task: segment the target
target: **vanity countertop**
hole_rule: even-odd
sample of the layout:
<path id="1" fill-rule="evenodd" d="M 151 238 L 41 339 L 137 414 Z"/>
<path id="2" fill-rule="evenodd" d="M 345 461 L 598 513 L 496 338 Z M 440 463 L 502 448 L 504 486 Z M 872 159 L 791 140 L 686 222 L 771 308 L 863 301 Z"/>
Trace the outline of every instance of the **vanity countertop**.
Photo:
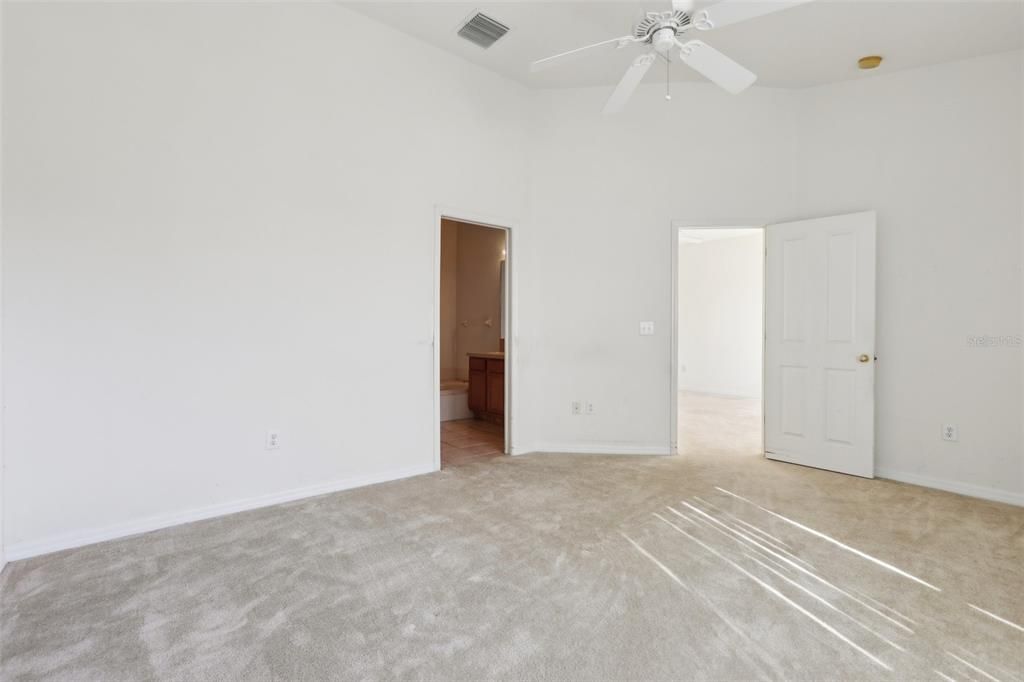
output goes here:
<path id="1" fill-rule="evenodd" d="M 475 353 L 473 352 L 467 353 L 468 357 L 476 358 L 497 359 L 504 359 L 506 353 L 499 351 L 495 352 L 479 352 Z"/>

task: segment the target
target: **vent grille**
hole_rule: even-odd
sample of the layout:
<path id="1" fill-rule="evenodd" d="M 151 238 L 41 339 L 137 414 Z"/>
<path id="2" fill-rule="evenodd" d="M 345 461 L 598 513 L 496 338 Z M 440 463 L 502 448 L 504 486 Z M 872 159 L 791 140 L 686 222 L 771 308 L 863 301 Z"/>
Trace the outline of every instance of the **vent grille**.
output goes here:
<path id="1" fill-rule="evenodd" d="M 509 27 L 482 13 L 478 12 L 465 23 L 458 31 L 459 36 L 485 49 L 492 45 L 509 31 Z"/>

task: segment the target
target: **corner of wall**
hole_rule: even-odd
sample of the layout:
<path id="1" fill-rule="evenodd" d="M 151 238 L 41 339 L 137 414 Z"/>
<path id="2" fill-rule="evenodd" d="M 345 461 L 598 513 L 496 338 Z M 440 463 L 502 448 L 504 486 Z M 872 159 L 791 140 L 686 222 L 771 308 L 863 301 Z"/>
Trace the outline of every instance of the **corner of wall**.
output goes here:
<path id="1" fill-rule="evenodd" d="M 2 245 L 3 223 L 3 168 L 2 155 L 0 155 L 0 573 L 6 565 L 6 555 L 4 537 L 4 497 L 4 459 L 3 455 L 4 415 L 2 357 L 3 316 L 2 295 Z M 0 110 L 2 110 L 3 86 L 2 51 L 0 51 Z M 0 44 L 3 44 L 3 24 L 4 2 L 0 0 Z M 3 130 L 2 117 L 0 117 L 0 149 L 2 149 Z"/>

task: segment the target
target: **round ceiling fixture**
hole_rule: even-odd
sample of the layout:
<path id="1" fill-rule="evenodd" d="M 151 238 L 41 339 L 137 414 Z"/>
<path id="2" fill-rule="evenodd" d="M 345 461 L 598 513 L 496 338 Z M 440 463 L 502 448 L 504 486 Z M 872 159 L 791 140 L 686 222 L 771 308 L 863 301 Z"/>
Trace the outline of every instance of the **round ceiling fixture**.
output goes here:
<path id="1" fill-rule="evenodd" d="M 882 63 L 883 59 L 881 56 L 875 55 L 861 57 L 857 63 L 860 70 L 869 70 L 877 68 Z"/>

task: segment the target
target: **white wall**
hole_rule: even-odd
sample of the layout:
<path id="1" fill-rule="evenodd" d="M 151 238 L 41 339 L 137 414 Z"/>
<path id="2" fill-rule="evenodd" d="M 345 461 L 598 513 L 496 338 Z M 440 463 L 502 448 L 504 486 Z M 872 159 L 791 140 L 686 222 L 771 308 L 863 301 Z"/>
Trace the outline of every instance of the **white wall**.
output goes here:
<path id="1" fill-rule="evenodd" d="M 520 425 L 538 449 L 662 453 L 669 452 L 670 416 L 672 289 L 671 262 L 679 238 L 670 230 L 673 218 L 696 224 L 758 225 L 794 214 L 791 197 L 797 101 L 789 91 L 755 88 L 736 98 L 704 83 L 674 84 L 673 100 L 665 102 L 661 85 L 643 86 L 622 115 L 608 118 L 600 113 L 608 88 L 539 92 L 536 97 L 535 130 L 531 160 L 531 227 L 529 248 L 518 248 L 515 258 L 530 258 L 530 270 L 520 278 Z M 594 416 L 571 416 L 572 400 L 593 401 Z M 638 336 L 639 321 L 655 321 L 655 336 Z"/>
<path id="2" fill-rule="evenodd" d="M 1024 493 L 1021 465 L 1021 349 L 966 347 L 967 335 L 1021 333 L 1021 57 L 1015 53 L 800 92 L 756 88 L 736 98 L 703 84 L 679 84 L 667 104 L 658 85 L 644 86 L 622 117 L 599 114 L 607 88 L 527 93 L 518 86 L 332 4 L 16 3 L 4 5 L 3 356 L 6 408 L 6 537 L 9 556 L 19 556 L 260 502 L 418 472 L 431 468 L 434 205 L 523 219 L 516 240 L 519 381 L 513 396 L 517 449 L 667 453 L 670 435 L 671 220 L 737 225 L 876 207 L 879 215 L 878 469 L 1008 498 Z M 395 385 L 411 400 L 400 430 L 391 429 Z M 946 419 L 960 424 L 961 443 L 942 444 L 937 427 Z M 593 401 L 594 416 L 570 416 L 571 400 Z M 282 430 L 281 450 L 262 448 L 269 427 Z M 654 320 L 656 336 L 638 336 L 640 320 Z M 386 430 L 394 441 L 380 450 L 379 435 Z"/>
<path id="3" fill-rule="evenodd" d="M 803 216 L 877 208 L 877 374 L 876 464 L 879 474 L 1024 502 L 1024 456 L 1021 429 L 1021 345 L 982 347 L 969 345 L 969 336 L 1021 336 L 1022 143 L 1024 74 L 1020 53 L 1008 53 L 814 89 L 801 93 L 799 204 Z M 943 422 L 959 425 L 960 442 L 943 442 L 939 436 Z"/>
<path id="4" fill-rule="evenodd" d="M 750 229 L 726 238 L 713 238 L 697 243 L 681 241 L 679 245 L 678 343 L 679 349 L 679 390 L 749 398 L 760 398 L 762 391 L 764 252 L 763 229 Z M 689 234 L 710 233 L 716 230 L 692 230 Z"/>
<path id="5" fill-rule="evenodd" d="M 658 97 L 659 85 L 644 86 L 621 119 L 602 118 L 599 112 L 606 88 L 539 93 L 531 185 L 534 273 L 522 313 L 523 327 L 537 332 L 521 339 L 524 371 L 549 378 L 525 399 L 528 430 L 539 444 L 550 449 L 617 449 L 621 451 L 664 451 L 668 440 L 670 268 L 668 225 L 672 218 L 692 224 L 750 224 L 875 208 L 878 212 L 878 356 L 876 465 L 880 474 L 1024 504 L 1021 429 L 1021 347 L 979 348 L 967 346 L 969 335 L 1021 335 L 1021 55 L 1010 53 L 799 91 L 752 90 L 734 99 L 701 85 L 680 85 L 671 103 Z M 571 417 L 568 404 L 574 399 L 594 400 L 597 417 Z M 942 422 L 958 423 L 961 442 L 949 445 L 939 438 Z M 655 337 L 637 337 L 638 320 L 656 320 L 659 332 Z"/>
<path id="6" fill-rule="evenodd" d="M 424 471 L 432 468 L 432 355 L 435 204 L 517 218 L 525 205 L 525 93 L 521 87 L 330 3 L 7 3 L 4 30 L 4 363 L 7 407 L 8 548 L 14 557 L 259 502 Z M 264 450 L 265 432 L 280 429 L 281 449 Z M 409 409 L 395 406 L 396 397 L 408 397 Z"/>
<path id="7" fill-rule="evenodd" d="M 5 480 L 4 469 L 4 426 L 3 378 L 2 373 L 2 324 L 2 304 L 0 304 L 0 572 L 6 564 L 7 557 L 5 549 L 5 518 L 4 509 L 5 505 L 4 484 Z M 2 274 L 3 270 L 2 261 L 3 207 L 3 167 L 2 154 L 0 154 L 0 301 L 2 301 Z M 0 48 L 0 111 L 3 111 L 3 50 Z M 5 9 L 6 3 L 0 1 L 0 41 L 2 41 Z M 3 146 L 3 127 L 2 116 L 0 116 L 0 150 Z"/>

